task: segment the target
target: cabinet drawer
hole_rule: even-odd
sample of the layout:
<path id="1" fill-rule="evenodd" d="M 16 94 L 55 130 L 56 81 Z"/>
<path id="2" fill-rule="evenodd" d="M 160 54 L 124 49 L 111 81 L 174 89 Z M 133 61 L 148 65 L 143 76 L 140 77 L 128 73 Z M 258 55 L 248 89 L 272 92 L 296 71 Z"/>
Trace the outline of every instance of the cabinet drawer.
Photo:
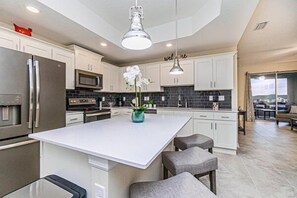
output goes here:
<path id="1" fill-rule="evenodd" d="M 201 119 L 213 119 L 214 117 L 213 112 L 195 112 L 194 114 L 194 118 Z"/>
<path id="2" fill-rule="evenodd" d="M 236 121 L 237 117 L 237 114 L 235 113 L 214 113 L 214 119 L 217 120 L 225 120 Z"/>
<path id="3" fill-rule="evenodd" d="M 83 122 L 84 118 L 83 120 L 83 114 L 72 114 L 70 115 L 66 115 L 66 125 L 72 124 L 74 123 Z"/>

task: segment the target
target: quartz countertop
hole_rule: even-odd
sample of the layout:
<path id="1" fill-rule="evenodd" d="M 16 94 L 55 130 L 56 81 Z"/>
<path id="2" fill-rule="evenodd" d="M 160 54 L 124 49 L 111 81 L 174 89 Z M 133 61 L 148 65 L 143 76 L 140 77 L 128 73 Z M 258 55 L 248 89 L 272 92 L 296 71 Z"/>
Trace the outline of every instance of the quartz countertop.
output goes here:
<path id="1" fill-rule="evenodd" d="M 102 120 L 81 125 L 72 126 L 29 135 L 30 138 L 36 139 L 45 142 L 63 147 L 94 156 L 142 169 L 146 169 L 154 160 L 168 145 L 183 127 L 191 118 L 190 116 L 158 115 L 146 115 L 144 123 L 132 123 L 130 114 L 126 116 L 120 116 L 110 119 Z"/>

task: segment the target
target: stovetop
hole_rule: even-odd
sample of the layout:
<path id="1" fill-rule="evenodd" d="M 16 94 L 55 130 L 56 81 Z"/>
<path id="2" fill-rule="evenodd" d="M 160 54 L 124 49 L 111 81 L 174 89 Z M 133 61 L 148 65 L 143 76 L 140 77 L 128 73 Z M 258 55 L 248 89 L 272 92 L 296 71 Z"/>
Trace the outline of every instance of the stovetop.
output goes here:
<path id="1" fill-rule="evenodd" d="M 107 112 L 111 110 L 109 109 L 104 109 L 106 108 L 102 109 L 99 109 L 99 107 L 71 107 L 70 109 L 70 107 L 66 110 L 69 111 L 82 111 L 86 113 L 102 112 Z"/>

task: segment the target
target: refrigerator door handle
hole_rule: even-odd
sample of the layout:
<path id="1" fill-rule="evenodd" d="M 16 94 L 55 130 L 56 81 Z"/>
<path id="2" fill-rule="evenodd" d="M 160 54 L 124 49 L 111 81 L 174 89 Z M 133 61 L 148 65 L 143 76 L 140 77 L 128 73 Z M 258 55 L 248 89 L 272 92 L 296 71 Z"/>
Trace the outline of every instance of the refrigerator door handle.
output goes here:
<path id="1" fill-rule="evenodd" d="M 28 128 L 30 129 L 32 128 L 33 116 L 33 101 L 34 87 L 33 82 L 34 84 L 33 79 L 33 68 L 32 59 L 28 59 L 27 62 L 27 64 L 29 68 L 29 119 Z"/>
<path id="2" fill-rule="evenodd" d="M 35 127 L 37 128 L 39 127 L 40 113 L 40 76 L 39 65 L 39 61 L 35 60 L 34 59 L 34 63 L 36 75 L 36 114 Z"/>

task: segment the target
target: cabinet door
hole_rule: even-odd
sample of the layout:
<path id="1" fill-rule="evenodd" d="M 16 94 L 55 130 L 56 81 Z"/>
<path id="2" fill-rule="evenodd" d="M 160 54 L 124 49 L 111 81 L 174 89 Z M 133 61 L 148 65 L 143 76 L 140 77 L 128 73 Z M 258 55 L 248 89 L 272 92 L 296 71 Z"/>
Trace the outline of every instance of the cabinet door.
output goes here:
<path id="1" fill-rule="evenodd" d="M 35 40 L 31 39 L 22 38 L 20 42 L 21 42 L 21 51 L 31 54 L 51 59 L 52 57 L 52 46 L 49 45 Z"/>
<path id="2" fill-rule="evenodd" d="M 58 48 L 53 48 L 53 59 L 58 61 L 63 62 L 66 64 L 66 89 L 74 89 L 75 85 L 75 81 L 74 60 L 74 53 L 67 50 L 65 50 Z"/>
<path id="3" fill-rule="evenodd" d="M 161 72 L 161 86 L 175 86 L 177 81 L 176 82 L 176 77 L 175 75 L 171 75 L 170 72 L 171 69 L 173 65 L 173 62 L 168 62 L 170 63 L 162 64 L 160 65 L 161 69 L 160 68 Z"/>
<path id="4" fill-rule="evenodd" d="M 204 120 L 194 119 L 194 129 L 193 133 L 196 134 L 201 134 L 209 137 L 213 139 L 214 138 L 213 131 L 213 121 L 211 120 Z"/>
<path id="5" fill-rule="evenodd" d="M 101 66 L 101 70 L 100 72 L 103 76 L 103 89 L 100 91 L 105 92 L 109 92 L 110 90 L 110 70 L 109 65 L 103 63 Z"/>
<path id="6" fill-rule="evenodd" d="M 212 79 L 213 73 L 212 58 L 203 58 L 195 60 L 195 70 L 194 68 L 195 76 L 195 82 L 194 89 L 197 90 L 209 90 L 213 89 L 213 83 Z"/>
<path id="7" fill-rule="evenodd" d="M 214 89 L 218 90 L 218 89 L 222 90 L 227 89 L 233 89 L 233 55 L 225 55 L 223 56 L 214 57 L 213 60 L 213 84 Z"/>
<path id="8" fill-rule="evenodd" d="M 238 140 L 237 133 L 237 126 L 236 122 L 228 121 L 214 121 L 214 146 L 217 147 L 232 149 L 236 149 L 237 147 L 237 138 Z"/>
<path id="9" fill-rule="evenodd" d="M 89 67 L 90 71 L 94 73 L 98 73 L 98 75 L 101 71 L 101 57 L 97 56 L 99 57 L 92 55 L 90 55 L 89 62 L 90 67 L 89 65 Z"/>
<path id="10" fill-rule="evenodd" d="M 90 68 L 89 58 L 88 54 L 80 51 L 76 51 L 75 54 L 75 68 L 78 69 L 86 71 L 91 71 Z"/>
<path id="11" fill-rule="evenodd" d="M 5 30 L 0 30 L 0 47 L 2 47 L 15 50 L 19 50 L 19 37 L 17 35 L 10 32 L 4 31 Z"/>
<path id="12" fill-rule="evenodd" d="M 148 86 L 147 84 L 145 91 L 148 92 L 157 92 L 161 91 L 160 78 L 160 65 L 158 64 L 154 65 L 147 65 L 145 69 L 146 72 L 144 77 L 149 79 L 151 82 Z"/>
<path id="13" fill-rule="evenodd" d="M 111 65 L 110 70 L 110 91 L 113 92 L 119 92 L 119 67 Z"/>
<path id="14" fill-rule="evenodd" d="M 189 85 L 194 85 L 194 67 L 193 60 L 188 60 L 184 61 L 180 61 L 180 65 L 185 73 L 178 75 L 176 75 L 176 81 L 177 85 L 182 85 L 180 86 Z"/>

